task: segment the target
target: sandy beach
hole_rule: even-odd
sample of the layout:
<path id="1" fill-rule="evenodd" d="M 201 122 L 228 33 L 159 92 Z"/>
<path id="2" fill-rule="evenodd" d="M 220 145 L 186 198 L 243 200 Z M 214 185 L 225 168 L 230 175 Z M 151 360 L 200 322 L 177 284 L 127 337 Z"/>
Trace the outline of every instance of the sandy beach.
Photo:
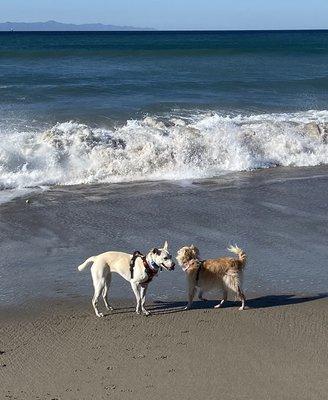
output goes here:
<path id="1" fill-rule="evenodd" d="M 105 398 L 194 399 L 204 397 L 211 399 L 325 399 L 327 391 L 327 291 L 326 260 L 328 167 L 297 169 L 279 169 L 229 175 L 214 180 L 173 182 L 152 182 L 127 185 L 98 185 L 86 187 L 59 187 L 43 192 L 20 198 L 0 205 L 1 238 L 0 375 L 0 398 L 25 399 L 100 399 Z M 182 312 L 185 301 L 184 275 L 179 268 L 174 272 L 161 274 L 150 287 L 148 301 L 153 316 L 143 317 L 134 314 L 134 299 L 128 284 L 118 278 L 113 280 L 111 295 L 116 310 L 100 320 L 94 316 L 90 302 L 92 290 L 89 272 L 77 273 L 76 266 L 87 257 L 109 249 L 142 250 L 161 244 L 165 239 L 169 240 L 173 254 L 182 244 L 194 242 L 201 248 L 202 257 L 224 254 L 227 244 L 238 242 L 249 254 L 245 285 L 249 309 L 239 312 L 231 300 L 224 309 L 214 310 L 216 294 L 208 296 L 211 300 L 205 303 L 195 302 L 194 310 Z"/>
<path id="2" fill-rule="evenodd" d="M 223 310 L 197 309 L 182 313 L 180 302 L 155 304 L 156 312 L 150 317 L 136 316 L 130 306 L 121 306 L 108 317 L 96 320 L 85 303 L 75 304 L 61 302 L 42 305 L 41 311 L 37 306 L 33 313 L 1 315 L 1 345 L 0 392 L 1 398 L 16 399 L 171 399 L 195 399 L 205 397 L 209 399 L 326 399 L 327 389 L 327 299 L 299 299 L 287 296 L 276 296 L 269 298 L 263 297 L 250 301 L 251 309 L 240 312 L 228 306 Z"/>

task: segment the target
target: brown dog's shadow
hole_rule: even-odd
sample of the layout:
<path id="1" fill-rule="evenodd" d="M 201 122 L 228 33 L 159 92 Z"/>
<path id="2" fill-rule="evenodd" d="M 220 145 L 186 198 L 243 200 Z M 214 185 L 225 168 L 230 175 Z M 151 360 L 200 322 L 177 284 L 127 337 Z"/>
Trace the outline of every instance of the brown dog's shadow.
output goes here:
<path id="1" fill-rule="evenodd" d="M 293 294 L 275 295 L 269 295 L 247 299 L 246 304 L 246 309 L 258 309 L 297 304 L 316 300 L 326 298 L 328 297 L 328 293 L 320 293 L 313 296 L 298 296 Z M 155 306 L 151 311 L 155 314 L 163 314 L 183 311 L 187 303 L 186 301 L 173 301 L 169 302 L 163 301 L 154 301 Z M 214 306 L 218 304 L 218 300 L 209 300 L 205 301 L 194 301 L 191 309 L 209 309 L 214 308 Z M 240 302 L 236 301 L 226 301 L 222 308 L 235 308 L 240 306 Z"/>

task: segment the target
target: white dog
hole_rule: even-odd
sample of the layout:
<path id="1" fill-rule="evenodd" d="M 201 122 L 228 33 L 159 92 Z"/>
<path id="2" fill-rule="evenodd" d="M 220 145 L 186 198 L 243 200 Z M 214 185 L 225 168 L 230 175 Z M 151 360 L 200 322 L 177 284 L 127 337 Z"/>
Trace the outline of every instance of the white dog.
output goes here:
<path id="1" fill-rule="evenodd" d="M 91 268 L 91 272 L 94 288 L 94 295 L 92 300 L 92 304 L 96 314 L 99 318 L 104 315 L 98 311 L 98 300 L 101 294 L 105 305 L 108 310 L 114 309 L 108 304 L 108 290 L 110 285 L 112 272 L 116 272 L 126 280 L 130 282 L 137 301 L 136 311 L 138 314 L 143 313 L 147 315 L 151 314 L 144 307 L 146 291 L 149 283 L 158 273 L 163 268 L 167 270 L 174 270 L 175 265 L 171 255 L 168 251 L 168 244 L 166 240 L 163 248 L 159 249 L 155 248 L 150 251 L 146 256 L 142 256 L 138 251 L 132 255 L 127 253 L 110 251 L 99 255 L 88 258 L 85 262 L 78 267 L 78 270 L 81 271 L 89 265 L 93 264 Z"/>

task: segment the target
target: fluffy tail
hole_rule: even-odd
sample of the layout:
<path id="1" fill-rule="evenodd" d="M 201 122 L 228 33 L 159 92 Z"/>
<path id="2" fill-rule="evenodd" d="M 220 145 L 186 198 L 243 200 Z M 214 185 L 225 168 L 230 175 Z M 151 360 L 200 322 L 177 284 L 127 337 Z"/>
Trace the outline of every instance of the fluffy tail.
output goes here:
<path id="1" fill-rule="evenodd" d="M 227 250 L 237 255 L 240 262 L 243 268 L 245 266 L 247 257 L 246 258 L 246 253 L 236 245 L 234 246 L 230 245 L 229 249 Z"/>
<path id="2" fill-rule="evenodd" d="M 78 266 L 78 270 L 81 271 L 87 267 L 88 265 L 94 262 L 96 257 L 95 256 L 91 256 L 93 257 L 88 258 L 85 262 Z"/>

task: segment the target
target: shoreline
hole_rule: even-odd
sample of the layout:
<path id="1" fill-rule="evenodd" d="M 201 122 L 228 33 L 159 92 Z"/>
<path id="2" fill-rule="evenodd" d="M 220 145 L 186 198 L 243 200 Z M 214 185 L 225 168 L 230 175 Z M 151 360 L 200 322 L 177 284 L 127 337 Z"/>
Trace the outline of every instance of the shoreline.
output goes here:
<path id="1" fill-rule="evenodd" d="M 328 231 L 322 221 L 327 221 L 326 207 L 328 195 L 328 166 L 307 168 L 283 168 L 234 174 L 214 179 L 174 182 L 147 182 L 126 184 L 58 187 L 28 196 L 29 203 L 22 197 L 0 205 L 0 249 L 3 259 L 0 269 L 2 276 L 0 283 L 0 302 L 3 306 L 20 305 L 39 300 L 54 300 L 92 297 L 92 286 L 89 271 L 77 272 L 76 267 L 85 259 L 92 255 L 115 249 L 132 253 L 136 248 L 143 252 L 155 246 L 160 247 L 165 240 L 169 241 L 171 254 L 175 255 L 177 249 L 185 244 L 194 243 L 200 248 L 201 257 L 208 258 L 227 254 L 226 247 L 232 243 L 237 243 L 247 251 L 250 260 L 245 277 L 245 291 L 248 296 L 263 296 L 273 294 L 296 294 L 300 296 L 316 295 L 327 291 L 328 283 L 325 272 L 326 236 Z M 147 298 L 151 301 L 159 300 L 163 301 L 185 299 L 185 278 L 182 269 L 169 273 L 164 271 L 152 283 Z M 114 300 L 134 298 L 128 283 L 115 275 L 111 289 L 111 296 Z M 12 259 L 12 254 L 25 254 L 18 259 Z M 315 254 L 316 263 L 309 269 L 306 265 L 312 265 Z M 16 290 L 11 284 L 16 281 Z"/>
<path id="2" fill-rule="evenodd" d="M 94 313 L 91 303 L 91 297 L 83 296 L 78 298 L 64 299 L 53 299 L 53 298 L 31 301 L 27 304 L 0 306 L 0 321 L 10 323 L 16 321 L 31 321 L 51 315 L 52 317 L 72 313 L 81 313 L 86 316 L 97 318 Z M 275 293 L 270 295 L 256 295 L 252 294 L 247 297 L 245 310 L 257 310 L 292 306 L 310 302 L 311 303 L 328 301 L 328 293 L 319 293 L 315 295 L 291 293 L 283 293 L 279 294 Z M 145 306 L 150 312 L 151 316 L 174 313 L 184 313 L 184 308 L 187 303 L 187 295 L 180 298 L 173 298 L 167 301 L 152 299 L 147 300 Z M 135 315 L 135 300 L 132 295 L 131 298 L 112 299 L 111 303 L 114 309 L 113 311 L 108 311 L 100 304 L 105 319 L 109 319 L 117 317 L 122 314 Z M 214 306 L 219 302 L 213 296 L 205 301 L 198 300 L 196 295 L 191 310 L 194 312 L 202 311 L 215 312 Z M 240 301 L 234 299 L 234 297 L 230 294 L 223 308 L 236 311 L 240 305 Z M 138 316 L 141 318 L 146 318 L 146 316 Z"/>
<path id="3" fill-rule="evenodd" d="M 117 189 L 125 190 L 132 187 L 147 187 L 150 189 L 156 186 L 166 185 L 170 186 L 187 187 L 202 185 L 211 185 L 215 184 L 224 188 L 230 187 L 225 185 L 230 184 L 234 187 L 241 182 L 249 186 L 251 178 L 261 177 L 263 182 L 268 185 L 277 181 L 299 179 L 305 179 L 315 177 L 326 176 L 328 173 L 328 164 L 307 166 L 296 166 L 292 167 L 286 166 L 280 166 L 264 168 L 260 168 L 244 171 L 225 171 L 220 175 L 201 178 L 156 179 L 132 180 L 113 182 L 108 182 L 73 184 L 37 186 L 29 187 L 19 188 L 23 193 L 12 199 L 10 194 L 8 202 L 14 201 L 25 196 L 24 190 L 33 190 L 29 193 L 33 196 L 38 196 L 48 192 L 60 190 L 77 191 L 81 190 L 86 192 L 104 188 L 108 190 L 108 194 Z M 4 192 L 11 192 L 17 189 L 12 188 L 1 190 Z"/>
<path id="4" fill-rule="evenodd" d="M 24 200 L 36 198 L 43 195 L 52 194 L 56 196 L 56 193 L 63 194 L 68 192 L 85 195 L 96 193 L 94 194 L 112 195 L 119 191 L 128 191 L 136 188 L 142 192 L 161 190 L 165 190 L 165 188 L 189 188 L 206 187 L 209 189 L 214 186 L 218 189 L 229 189 L 245 187 L 249 186 L 258 179 L 257 185 L 269 185 L 296 180 L 303 180 L 328 177 L 328 165 L 322 165 L 299 167 L 286 167 L 282 166 L 256 169 L 248 171 L 239 171 L 225 172 L 218 176 L 202 178 L 188 178 L 170 179 L 138 180 L 132 181 L 92 183 L 88 184 L 60 185 L 53 185 L 6 189 L 0 190 L 0 206 Z"/>

